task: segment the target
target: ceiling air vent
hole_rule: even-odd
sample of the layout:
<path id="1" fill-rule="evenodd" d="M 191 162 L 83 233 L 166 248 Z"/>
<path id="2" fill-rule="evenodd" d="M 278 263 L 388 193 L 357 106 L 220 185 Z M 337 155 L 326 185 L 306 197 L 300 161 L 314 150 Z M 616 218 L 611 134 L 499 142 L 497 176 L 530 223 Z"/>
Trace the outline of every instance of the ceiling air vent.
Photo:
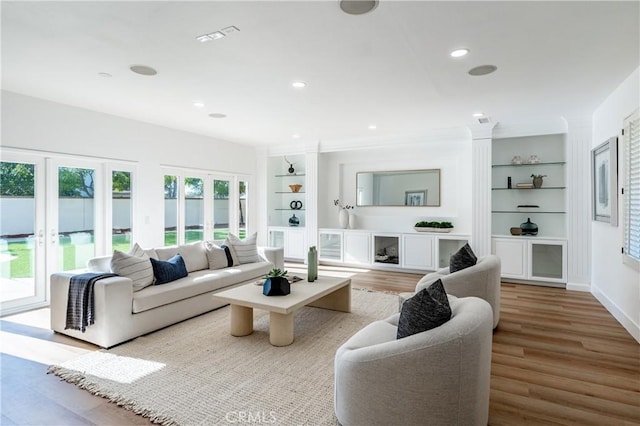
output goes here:
<path id="1" fill-rule="evenodd" d="M 481 124 L 486 124 L 491 122 L 491 119 L 488 117 L 482 117 L 478 118 L 478 123 Z"/>

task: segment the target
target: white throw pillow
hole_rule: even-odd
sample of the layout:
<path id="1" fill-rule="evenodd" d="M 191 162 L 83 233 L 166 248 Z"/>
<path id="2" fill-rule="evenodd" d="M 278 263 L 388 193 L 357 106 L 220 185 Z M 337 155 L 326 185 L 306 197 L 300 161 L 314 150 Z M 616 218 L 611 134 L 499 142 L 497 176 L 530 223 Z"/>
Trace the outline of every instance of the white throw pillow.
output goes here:
<path id="1" fill-rule="evenodd" d="M 128 254 L 115 249 L 111 259 L 110 264 L 111 271 L 118 275 L 129 278 L 133 281 L 133 292 L 138 291 L 152 284 L 154 278 L 153 269 L 149 257 L 141 247 L 136 243 Z"/>
<path id="2" fill-rule="evenodd" d="M 208 268 L 212 270 L 220 269 L 228 267 L 228 260 L 224 249 L 216 245 L 213 242 L 207 241 L 204 243 L 208 262 Z"/>
<path id="3" fill-rule="evenodd" d="M 232 254 L 235 254 L 239 264 L 255 263 L 265 261 L 258 253 L 256 243 L 257 239 L 257 233 L 255 233 L 243 240 L 241 240 L 233 234 L 229 233 L 227 238 L 225 244 L 231 248 Z"/>

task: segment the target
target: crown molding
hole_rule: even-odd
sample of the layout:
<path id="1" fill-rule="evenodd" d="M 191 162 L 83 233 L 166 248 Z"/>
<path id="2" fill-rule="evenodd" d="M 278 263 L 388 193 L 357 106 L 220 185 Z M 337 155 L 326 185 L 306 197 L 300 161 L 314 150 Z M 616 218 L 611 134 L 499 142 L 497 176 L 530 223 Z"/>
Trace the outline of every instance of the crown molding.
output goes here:
<path id="1" fill-rule="evenodd" d="M 493 130 L 493 139 L 499 139 L 540 135 L 563 134 L 568 133 L 568 128 L 567 121 L 562 117 L 555 117 L 557 118 L 535 121 L 506 123 L 498 123 Z"/>

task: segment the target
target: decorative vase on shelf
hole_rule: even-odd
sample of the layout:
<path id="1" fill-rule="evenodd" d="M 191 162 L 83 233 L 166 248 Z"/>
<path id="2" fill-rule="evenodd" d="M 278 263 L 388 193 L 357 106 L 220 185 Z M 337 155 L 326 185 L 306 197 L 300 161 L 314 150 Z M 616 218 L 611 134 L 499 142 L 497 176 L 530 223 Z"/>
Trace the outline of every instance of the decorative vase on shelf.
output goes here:
<path id="1" fill-rule="evenodd" d="M 307 262 L 308 271 L 307 276 L 308 282 L 312 282 L 316 280 L 318 276 L 317 270 L 318 268 L 318 258 L 317 251 L 315 246 L 311 246 L 308 253 Z"/>
<path id="2" fill-rule="evenodd" d="M 347 210 L 345 209 L 340 209 L 339 212 L 338 218 L 339 224 L 342 229 L 347 229 L 349 225 L 349 215 Z"/>
<path id="3" fill-rule="evenodd" d="M 534 236 L 538 234 L 538 225 L 530 221 L 530 217 L 529 219 L 528 217 L 527 222 L 522 223 L 520 226 L 521 231 L 521 235 L 530 235 Z"/>
<path id="4" fill-rule="evenodd" d="M 542 176 L 538 176 L 533 178 L 533 184 L 534 188 L 541 188 L 543 183 L 543 178 Z"/>
<path id="5" fill-rule="evenodd" d="M 299 218 L 298 219 L 294 213 L 289 219 L 289 226 L 299 226 L 300 223 Z"/>
<path id="6" fill-rule="evenodd" d="M 356 215 L 353 213 L 349 213 L 348 221 L 348 225 L 349 229 L 356 229 Z"/>

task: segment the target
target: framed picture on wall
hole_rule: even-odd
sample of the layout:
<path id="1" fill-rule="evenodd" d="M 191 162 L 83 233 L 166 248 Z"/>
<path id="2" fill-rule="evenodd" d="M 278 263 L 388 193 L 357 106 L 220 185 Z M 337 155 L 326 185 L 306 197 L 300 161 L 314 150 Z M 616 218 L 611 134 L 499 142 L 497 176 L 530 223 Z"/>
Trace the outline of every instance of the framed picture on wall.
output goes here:
<path id="1" fill-rule="evenodd" d="M 411 191 L 405 191 L 405 206 L 425 206 L 427 190 L 413 190 Z"/>
<path id="2" fill-rule="evenodd" d="M 592 200 L 593 220 L 605 222 L 609 223 L 613 226 L 617 226 L 617 219 L 618 215 L 617 204 L 617 137 L 613 137 L 594 148 L 591 152 L 592 168 L 591 166 L 592 178 Z"/>

